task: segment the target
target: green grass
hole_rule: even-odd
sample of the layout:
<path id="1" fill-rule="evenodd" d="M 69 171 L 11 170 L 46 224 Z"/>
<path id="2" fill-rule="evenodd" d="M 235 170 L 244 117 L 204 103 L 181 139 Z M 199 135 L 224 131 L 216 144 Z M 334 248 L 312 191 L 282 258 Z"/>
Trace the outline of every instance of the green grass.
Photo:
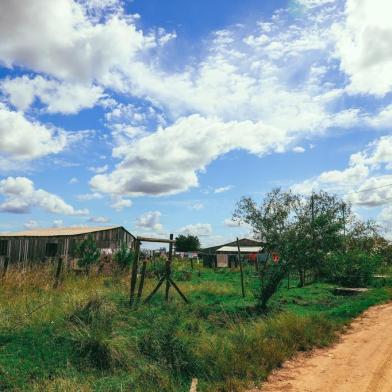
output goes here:
<path id="1" fill-rule="evenodd" d="M 298 351 L 329 344 L 336 338 L 336 333 L 349 321 L 370 306 L 387 301 L 392 297 L 392 290 L 387 287 L 375 287 L 368 292 L 354 297 L 334 296 L 331 285 L 319 283 L 300 288 L 286 289 L 285 282 L 271 301 L 269 314 L 258 314 L 252 293 L 258 286 L 252 269 L 245 269 L 246 297 L 242 299 L 238 271 L 202 269 L 199 265 L 190 276 L 176 272 L 178 283 L 192 303 L 186 306 L 172 290 L 170 302 L 166 304 L 160 291 L 150 304 L 131 311 L 128 306 L 128 275 L 116 278 L 93 275 L 89 278 L 66 276 L 59 289 L 52 290 L 52 269 L 41 269 L 23 273 L 13 270 L 2 283 L 0 291 L 0 391 L 189 391 L 191 378 L 198 377 L 200 391 L 239 391 L 248 386 L 262 382 L 269 372 Z M 146 280 L 145 294 L 151 291 L 156 281 L 153 277 Z M 190 268 L 176 265 L 176 271 Z"/>

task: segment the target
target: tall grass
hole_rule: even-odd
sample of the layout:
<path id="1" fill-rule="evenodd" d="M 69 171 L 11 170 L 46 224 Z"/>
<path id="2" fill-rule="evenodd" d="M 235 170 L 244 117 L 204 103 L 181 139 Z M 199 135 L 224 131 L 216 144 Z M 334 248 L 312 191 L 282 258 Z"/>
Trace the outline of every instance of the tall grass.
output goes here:
<path id="1" fill-rule="evenodd" d="M 194 376 L 199 379 L 199 391 L 240 391 L 247 386 L 260 383 L 269 372 L 298 351 L 328 344 L 334 340 L 341 325 L 367 307 L 392 297 L 388 288 L 378 288 L 367 294 L 354 298 L 338 298 L 333 296 L 328 285 L 312 285 L 302 289 L 287 290 L 282 287 L 274 300 L 268 316 L 257 313 L 254 299 L 251 295 L 244 299 L 240 296 L 239 276 L 236 272 L 224 271 L 216 273 L 196 266 L 189 279 L 180 282 L 181 288 L 192 302 L 188 307 L 172 292 L 169 304 L 165 303 L 160 292 L 149 306 L 140 306 L 131 312 L 127 301 L 129 277 L 125 274 L 114 277 L 105 277 L 93 273 L 86 277 L 64 273 L 59 288 L 53 289 L 54 268 L 50 265 L 25 269 L 11 268 L 0 288 L 0 390 L 21 391 L 155 391 L 179 392 L 189 390 L 190 381 Z M 146 294 L 154 287 L 157 279 L 153 276 L 146 280 Z M 253 284 L 249 274 L 248 289 L 257 288 L 257 281 Z"/>

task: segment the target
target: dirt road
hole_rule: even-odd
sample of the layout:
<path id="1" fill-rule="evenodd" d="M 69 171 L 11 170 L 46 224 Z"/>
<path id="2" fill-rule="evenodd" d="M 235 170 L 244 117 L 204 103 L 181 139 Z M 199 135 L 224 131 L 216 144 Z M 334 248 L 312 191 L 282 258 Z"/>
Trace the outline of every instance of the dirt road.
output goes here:
<path id="1" fill-rule="evenodd" d="M 352 323 L 348 332 L 342 336 L 340 340 L 335 346 L 325 349 L 318 349 L 310 354 L 302 355 L 284 364 L 283 368 L 273 373 L 261 389 L 262 392 L 276 391 L 299 392 L 385 392 L 392 392 L 392 303 L 377 306 L 370 309 Z M 251 392 L 261 391 L 256 389 Z"/>

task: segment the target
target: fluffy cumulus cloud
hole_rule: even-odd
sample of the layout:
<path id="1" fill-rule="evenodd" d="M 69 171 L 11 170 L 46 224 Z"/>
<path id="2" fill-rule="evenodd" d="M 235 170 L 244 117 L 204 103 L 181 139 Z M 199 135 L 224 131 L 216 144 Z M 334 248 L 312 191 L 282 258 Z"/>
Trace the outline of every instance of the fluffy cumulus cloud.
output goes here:
<path id="1" fill-rule="evenodd" d="M 224 225 L 224 226 L 232 228 L 236 227 L 240 227 L 241 226 L 241 222 L 240 221 L 236 221 L 230 218 L 226 218 L 228 219 L 225 219 L 223 223 Z"/>
<path id="2" fill-rule="evenodd" d="M 77 2 L 73 0 L 40 0 L 25 2 L 16 2 L 12 0 L 3 0 L 0 5 L 0 35 L 9 38 L 0 42 L 0 60 L 5 66 L 10 67 L 17 65 L 27 67 L 37 72 L 42 72 L 63 80 L 89 82 L 96 79 L 104 83 L 112 83 L 118 77 L 116 71 L 126 67 L 139 51 L 147 47 L 154 46 L 154 39 L 137 30 L 134 24 L 122 15 L 118 8 L 106 15 L 104 20 L 91 17 L 89 12 L 106 5 L 101 6 L 95 2 Z"/>
<path id="3" fill-rule="evenodd" d="M 392 197 L 392 136 L 388 136 L 381 137 L 368 145 L 365 149 L 350 156 L 348 167 L 342 170 L 334 170 L 323 172 L 318 176 L 294 185 L 292 189 L 297 192 L 302 193 L 309 193 L 315 190 L 322 189 L 328 190 L 334 192 L 347 194 L 347 197 L 352 203 L 365 206 L 372 206 L 383 205 L 389 202 Z"/>
<path id="4" fill-rule="evenodd" d="M 203 170 L 218 157 L 236 149 L 241 149 L 259 156 L 274 152 L 283 152 L 293 148 L 297 152 L 304 151 L 295 142 L 304 138 L 321 135 L 330 127 L 351 127 L 364 120 L 357 109 L 336 111 L 332 110 L 334 100 L 338 99 L 345 91 L 327 82 L 326 76 L 330 69 L 324 65 L 326 54 L 332 55 L 335 43 L 330 28 L 335 19 L 333 12 L 317 10 L 297 25 L 290 25 L 286 31 L 278 28 L 286 16 L 278 14 L 274 24 L 260 24 L 257 30 L 251 33 L 238 29 L 215 32 L 202 61 L 189 67 L 183 73 L 167 73 L 156 67 L 134 62 L 124 75 L 123 83 L 139 97 L 151 97 L 165 109 L 170 124 L 158 123 L 155 132 L 145 132 L 133 123 L 130 128 L 132 135 L 118 140 L 113 150 L 113 157 L 120 160 L 113 171 L 92 177 L 90 185 L 99 192 L 130 196 L 174 194 L 198 186 L 198 173 Z M 266 37 L 262 43 L 256 39 L 262 36 Z"/>
<path id="5" fill-rule="evenodd" d="M 392 90 L 392 25 L 390 16 L 392 12 L 392 4 L 390 0 L 346 0 L 345 18 L 342 24 L 336 26 L 337 46 L 337 54 L 341 62 L 341 68 L 350 77 L 350 83 L 347 90 L 352 93 L 362 93 L 383 96 Z"/>
<path id="6" fill-rule="evenodd" d="M 5 200 L 0 202 L 0 211 L 3 212 L 23 214 L 24 213 L 29 213 L 33 207 L 37 207 L 43 210 L 51 213 L 75 216 L 82 216 L 88 214 L 88 210 L 84 209 L 79 210 L 68 204 L 60 197 L 54 194 L 52 194 L 42 189 L 36 189 L 33 182 L 29 179 L 25 177 L 9 177 L 0 181 L 0 195 L 2 195 Z"/>
<path id="7" fill-rule="evenodd" d="M 195 224 L 191 224 L 183 227 L 178 230 L 179 234 L 191 235 L 200 236 L 200 237 L 213 235 L 212 234 L 213 232 L 212 225 L 208 223 L 199 223 Z"/>
<path id="8" fill-rule="evenodd" d="M 99 141 L 113 149 L 110 164 L 92 168 L 91 194 L 78 196 L 83 201 L 109 194 L 112 208 L 119 210 L 132 205 L 131 197 L 147 195 L 168 195 L 186 191 L 199 185 L 199 174 L 220 156 L 239 149 L 258 156 L 289 151 L 300 153 L 306 151 L 301 146 L 305 140 L 322 136 L 332 130 L 359 126 L 384 131 L 390 127 L 392 116 L 391 102 L 377 101 L 377 112 L 366 112 L 360 102 L 345 104 L 355 94 L 368 94 L 383 98 L 392 90 L 392 25 L 390 21 L 391 7 L 390 0 L 292 0 L 287 10 L 278 10 L 270 20 L 262 20 L 254 26 L 239 24 L 214 33 L 200 46 L 198 56 L 187 59 L 184 66 L 168 67 L 164 46 L 177 36 L 158 28 L 145 33 L 138 25 L 138 16 L 126 14 L 121 0 L 38 0 L 26 2 L 3 0 L 0 4 L 0 37 L 8 37 L 0 40 L 0 65 L 30 71 L 29 75 L 10 77 L 0 82 L 0 167 L 5 159 L 29 160 L 60 152 L 70 143 L 66 132 L 34 120 L 31 116 L 37 112 L 71 114 L 99 105 L 105 114 L 102 120 L 110 135 L 103 135 Z M 392 163 L 389 157 L 390 139 L 387 135 L 351 157 L 347 169 L 329 171 L 295 186 L 297 190 L 308 191 L 318 187 L 342 191 L 380 185 L 379 198 L 361 192 L 350 198 L 358 205 L 378 205 L 386 196 L 386 183 Z M 36 188 L 24 178 L 3 181 L 24 182 L 31 198 L 5 193 L 2 210 L 26 211 L 35 205 L 50 210 L 61 210 L 70 215 L 81 214 L 56 196 Z M 162 229 L 159 211 L 151 211 L 138 218 L 137 227 L 158 231 Z M 196 224 L 180 229 L 200 235 L 211 235 L 212 229 L 208 224 Z M 46 196 L 47 208 L 41 201 Z M 223 186 L 217 193 L 228 190 Z"/>
<path id="9" fill-rule="evenodd" d="M 29 160 L 39 158 L 46 155 L 57 153 L 63 150 L 67 143 L 67 135 L 61 130 L 47 126 L 38 122 L 28 119 L 23 113 L 11 110 L 5 105 L 0 102 L 0 157 L 8 158 L 19 160 Z"/>
<path id="10" fill-rule="evenodd" d="M 121 211 L 125 208 L 129 208 L 132 206 L 132 202 L 131 200 L 120 197 L 116 196 L 118 197 L 113 197 L 111 208 L 115 209 L 117 211 Z"/>
<path id="11" fill-rule="evenodd" d="M 160 221 L 162 213 L 158 211 L 148 211 L 140 216 L 137 220 L 136 225 L 139 228 L 150 230 L 157 232 L 159 232 L 163 230 L 163 226 Z"/>
<path id="12" fill-rule="evenodd" d="M 103 88 L 98 86 L 69 83 L 46 79 L 41 76 L 30 78 L 26 76 L 22 76 L 13 79 L 7 78 L 0 83 L 2 92 L 6 95 L 10 103 L 19 110 L 26 111 L 34 102 L 37 99 L 44 105 L 48 113 L 54 113 L 73 114 L 78 113 L 81 109 L 93 107 L 103 95 Z"/>
<path id="13" fill-rule="evenodd" d="M 94 223 L 104 224 L 110 222 L 110 218 L 105 217 L 101 216 L 96 216 L 98 217 L 90 217 L 88 220 L 89 222 Z"/>

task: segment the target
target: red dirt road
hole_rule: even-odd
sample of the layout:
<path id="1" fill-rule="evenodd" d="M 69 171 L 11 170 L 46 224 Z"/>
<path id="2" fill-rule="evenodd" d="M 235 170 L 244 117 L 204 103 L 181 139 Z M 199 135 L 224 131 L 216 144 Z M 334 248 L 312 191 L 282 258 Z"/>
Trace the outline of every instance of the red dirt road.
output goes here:
<path id="1" fill-rule="evenodd" d="M 279 391 L 298 392 L 392 392 L 392 303 L 376 306 L 370 309 L 352 323 L 348 332 L 343 335 L 337 344 L 329 348 L 316 350 L 309 354 L 300 355 L 296 358 L 286 362 L 282 368 L 273 373 L 261 388 L 263 392 Z M 259 388 L 248 392 L 260 391 Z"/>

